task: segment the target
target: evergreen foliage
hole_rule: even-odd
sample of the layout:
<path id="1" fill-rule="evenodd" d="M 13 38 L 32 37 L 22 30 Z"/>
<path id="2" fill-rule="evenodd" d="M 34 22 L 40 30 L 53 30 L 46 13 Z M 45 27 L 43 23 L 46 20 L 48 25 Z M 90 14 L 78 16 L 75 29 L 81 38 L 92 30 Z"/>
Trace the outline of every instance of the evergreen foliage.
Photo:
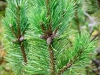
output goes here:
<path id="1" fill-rule="evenodd" d="M 34 6 L 29 9 L 30 10 L 29 17 L 29 21 L 31 25 L 30 26 L 30 30 L 29 32 L 26 32 L 31 35 L 26 37 L 30 40 L 31 40 L 30 45 L 29 53 L 27 54 L 31 55 L 29 57 L 28 63 L 29 63 L 26 68 L 26 70 L 27 74 L 34 75 L 67 75 L 65 74 L 74 75 L 81 75 L 78 72 L 79 68 L 76 72 L 75 70 L 79 67 L 80 64 L 82 69 L 82 66 L 84 68 L 86 64 L 86 63 L 90 63 L 87 61 L 91 60 L 89 57 L 90 53 L 94 50 L 94 42 L 92 42 L 88 39 L 90 39 L 88 33 L 83 33 L 83 31 L 81 36 L 80 37 L 77 33 L 74 41 L 72 41 L 72 45 L 68 39 L 69 31 L 70 33 L 71 27 L 69 30 L 68 27 L 69 23 L 72 19 L 74 15 L 74 8 L 75 4 L 74 0 L 52 0 L 35 0 L 32 2 Z M 81 65 L 84 62 L 84 66 Z M 30 33 L 31 30 L 32 32 Z M 70 68 L 69 70 L 67 69 Z"/>
<path id="2" fill-rule="evenodd" d="M 16 75 L 67 75 L 65 74 L 72 75 L 80 75 L 79 71 L 81 71 L 79 67 L 81 67 L 83 70 L 88 62 L 89 64 L 89 60 L 91 60 L 91 54 L 93 51 L 95 42 L 93 41 L 91 42 L 89 34 L 86 32 L 85 31 L 81 32 L 81 35 L 77 34 L 79 33 L 73 34 L 75 35 L 73 40 L 70 41 L 69 39 L 69 35 L 74 35 L 70 33 L 72 29 L 68 26 L 70 23 L 75 14 L 75 1 L 77 0 L 32 0 L 27 2 L 26 0 L 7 0 L 8 4 L 8 6 L 6 12 L 6 16 L 3 21 L 5 29 L 5 38 L 7 38 L 6 43 L 7 56 L 6 57 L 7 60 L 11 66 L 15 74 Z M 31 5 L 28 4 L 28 9 L 27 8 L 27 3 L 31 3 Z M 28 17 L 26 14 L 26 13 L 28 13 Z M 24 48 L 24 53 L 23 51 Z M 30 26 L 29 24 L 30 22 Z"/>
<path id="3" fill-rule="evenodd" d="M 86 4 L 85 11 L 86 11 L 90 14 L 94 13 L 96 11 L 99 9 L 98 1 L 96 0 L 84 0 L 85 4 Z"/>
<path id="4" fill-rule="evenodd" d="M 14 71 L 16 75 L 23 75 L 24 67 L 27 62 L 27 51 L 28 53 L 27 45 L 28 47 L 27 41 L 24 36 L 25 36 L 25 32 L 28 28 L 29 24 L 28 23 L 28 19 L 26 14 L 27 8 L 27 1 L 23 0 L 7 0 L 8 4 L 8 8 L 7 6 L 5 17 L 3 21 L 5 30 L 5 36 L 6 42 L 5 46 L 6 44 L 5 49 L 7 50 L 7 54 L 6 58 L 9 63 L 10 66 L 11 64 L 13 71 Z"/>
<path id="5" fill-rule="evenodd" d="M 83 12 L 82 3 L 83 1 L 82 0 L 78 0 L 77 2 L 76 0 L 75 7 L 76 7 L 75 10 L 76 8 L 74 15 L 73 22 L 71 22 L 73 28 L 78 31 L 79 34 L 81 35 L 82 26 L 84 26 L 86 22 L 83 21 L 85 21 L 85 17 Z"/>

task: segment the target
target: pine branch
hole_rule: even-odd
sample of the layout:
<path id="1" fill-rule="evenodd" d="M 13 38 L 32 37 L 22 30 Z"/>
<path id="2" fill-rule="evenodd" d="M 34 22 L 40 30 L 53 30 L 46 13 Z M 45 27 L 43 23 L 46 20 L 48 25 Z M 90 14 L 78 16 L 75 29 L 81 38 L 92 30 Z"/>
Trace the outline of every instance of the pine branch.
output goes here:
<path id="1" fill-rule="evenodd" d="M 27 69 L 28 72 L 32 74 L 42 74 L 47 75 L 47 74 L 54 75 L 58 74 L 55 72 L 58 70 L 58 66 L 59 66 L 56 62 L 57 57 L 54 55 L 58 54 L 56 53 L 57 52 L 58 52 L 59 54 L 60 50 L 64 49 L 65 51 L 65 48 L 62 48 L 69 42 L 65 43 L 66 39 L 65 34 L 60 34 L 64 32 L 64 29 L 66 29 L 69 21 L 72 19 L 72 15 L 74 15 L 73 7 L 74 5 L 74 1 L 72 0 L 71 2 L 68 0 L 67 2 L 63 0 L 35 0 L 33 1 L 34 5 L 33 10 L 37 10 L 34 12 L 30 12 L 32 13 L 28 15 L 31 17 L 29 20 L 30 21 L 32 26 L 29 28 L 33 28 L 34 31 L 34 42 L 30 44 L 36 45 L 35 46 L 34 48 L 33 46 L 35 52 L 33 54 L 31 50 L 29 53 L 29 54 L 34 55 L 34 57 L 33 59 L 31 55 L 30 58 L 31 59 L 34 61 L 32 63 L 30 60 L 28 61 L 32 64 L 28 64 L 28 66 L 26 66 L 30 69 Z M 61 39 L 60 42 L 55 41 L 57 40 L 56 36 L 58 36 L 58 34 Z M 47 52 L 47 60 L 46 58 L 42 53 L 46 54 L 43 52 Z M 44 61 L 42 62 L 40 61 L 44 60 L 45 58 L 46 60 L 47 65 L 45 65 Z M 62 47 L 59 50 L 55 46 L 57 43 L 57 47 Z M 31 65 L 33 66 L 34 63 L 34 67 L 32 69 Z M 40 38 L 36 38 L 40 36 L 37 35 L 41 35 Z M 49 49 L 47 49 L 43 48 L 45 47 Z M 59 64 L 62 66 L 63 66 L 63 64 Z M 34 69 L 35 69 L 33 72 L 31 71 Z M 35 33 L 36 33 L 38 34 L 35 35 Z M 56 50 L 58 51 L 56 51 L 55 53 L 55 49 Z M 37 69 L 34 68 L 39 68 Z M 45 70 L 48 69 L 50 70 Z M 32 10 L 31 8 L 30 10 Z M 36 51 L 37 49 L 37 53 Z M 57 69 L 56 67 L 57 65 Z M 68 3 L 70 4 L 67 4 Z M 45 67 L 46 66 L 48 67 Z"/>
<path id="2" fill-rule="evenodd" d="M 85 55 L 88 56 L 87 54 L 83 54 L 87 52 L 86 51 L 88 52 L 90 49 L 90 51 L 93 49 L 91 49 L 93 42 L 92 43 L 90 39 L 89 41 L 89 35 L 87 36 L 83 33 L 82 35 L 77 37 L 76 40 L 76 41 L 74 45 L 74 49 L 73 49 L 71 54 L 73 54 L 71 56 L 73 57 L 68 59 L 71 60 L 59 70 L 56 75 L 61 75 L 62 74 L 69 69 L 74 66 L 74 63 L 75 65 L 77 61 L 82 61 L 83 60 Z M 81 58 L 82 56 L 82 60 L 80 60 Z M 70 52 L 69 50 L 68 53 Z M 86 46 L 86 44 L 87 44 L 87 45 Z M 71 47 L 71 49 L 72 49 L 72 48 Z M 85 56 L 85 58 L 86 58 L 86 57 Z"/>
<path id="3" fill-rule="evenodd" d="M 27 63 L 27 59 L 25 51 L 24 43 L 23 39 L 24 41 L 24 36 L 21 36 L 25 34 L 21 34 L 21 30 L 20 21 L 21 23 L 20 18 L 20 6 L 17 4 L 16 10 L 17 10 L 16 14 L 17 12 L 16 20 L 17 24 L 18 36 L 17 37 L 20 47 L 23 57 L 25 64 Z"/>
<path id="4" fill-rule="evenodd" d="M 23 61 L 25 66 L 27 63 L 27 52 L 26 54 L 27 48 L 27 43 L 26 45 L 27 41 L 23 38 L 25 38 L 25 33 L 26 35 L 25 31 L 28 30 L 28 25 L 29 27 L 28 21 L 27 14 L 26 16 L 27 1 L 23 0 L 7 0 L 8 4 L 8 7 L 7 8 L 5 17 L 3 21 L 5 30 L 5 32 L 7 39 L 6 38 L 7 42 L 7 45 L 6 43 L 7 49 L 6 47 L 7 53 L 7 60 L 12 67 L 12 68 L 16 74 L 20 74 L 22 73 L 22 69 L 24 70 L 26 69 L 23 69 L 24 67 L 22 64 Z M 18 65 L 19 65 L 20 68 L 16 68 L 13 66 Z M 9 58 L 10 57 L 12 58 Z M 11 64 L 12 63 L 14 64 Z"/>
<path id="5" fill-rule="evenodd" d="M 24 38 L 24 36 L 23 37 L 21 33 L 20 22 L 20 7 L 19 5 L 16 9 L 17 11 L 17 15 L 16 19 L 17 25 L 18 34 L 16 34 L 13 27 L 12 28 L 12 24 L 9 25 L 13 34 L 16 38 L 17 40 L 14 42 L 19 42 L 20 48 L 21 49 L 24 60 L 25 63 L 27 63 L 27 59 L 25 51 L 23 42 Z M 24 35 L 24 33 L 22 34 Z M 25 30 L 24 29 L 24 31 L 25 31 Z"/>
<path id="6" fill-rule="evenodd" d="M 71 61 L 70 59 L 70 62 L 65 66 L 61 69 L 60 69 L 56 75 L 61 75 L 62 74 L 74 64 L 79 58 L 80 57 L 81 57 L 82 52 L 83 54 L 83 49 L 80 49 L 77 53 Z"/>
<path id="7" fill-rule="evenodd" d="M 41 27 L 43 31 L 45 35 L 44 35 L 47 41 L 47 44 L 49 44 L 48 47 L 50 59 L 50 73 L 51 75 L 55 75 L 55 58 L 54 53 L 52 48 L 52 44 L 50 44 L 54 41 L 52 41 L 54 37 L 51 36 L 53 35 L 52 28 L 52 21 L 50 9 L 50 4 L 51 0 L 45 0 L 47 11 L 47 16 L 48 20 L 47 27 L 48 25 L 47 30 L 47 31 L 45 29 L 43 25 L 41 26 L 43 27 Z M 45 34 L 46 31 L 48 33 Z M 57 32 L 56 30 L 55 32 Z"/>
<path id="8" fill-rule="evenodd" d="M 72 59 L 69 63 L 60 70 L 58 72 L 56 75 L 61 75 L 63 73 L 72 66 Z"/>

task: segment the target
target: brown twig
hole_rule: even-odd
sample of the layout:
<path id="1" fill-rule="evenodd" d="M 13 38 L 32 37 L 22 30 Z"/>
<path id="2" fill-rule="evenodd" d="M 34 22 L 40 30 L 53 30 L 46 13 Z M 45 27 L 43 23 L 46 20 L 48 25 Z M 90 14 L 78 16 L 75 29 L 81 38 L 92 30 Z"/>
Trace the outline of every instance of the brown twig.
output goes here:
<path id="1" fill-rule="evenodd" d="M 55 75 L 55 59 L 54 52 L 52 48 L 52 45 L 49 45 L 48 47 L 50 58 L 50 73 L 51 75 Z"/>
<path id="2" fill-rule="evenodd" d="M 12 24 L 9 24 L 12 34 L 17 38 L 17 35 L 14 30 L 12 26 Z"/>
<path id="3" fill-rule="evenodd" d="M 43 22 L 41 22 L 40 25 L 43 33 L 46 34 L 46 29 Z"/>
<path id="4" fill-rule="evenodd" d="M 9 25 L 11 30 L 13 34 L 16 38 L 17 40 L 14 42 L 18 42 L 19 45 L 21 50 L 22 54 L 25 64 L 27 63 L 27 59 L 24 46 L 24 34 L 21 34 L 20 21 L 20 6 L 18 4 L 16 8 L 17 12 L 16 15 L 17 13 L 16 20 L 17 31 L 18 31 L 16 34 L 11 24 Z"/>
<path id="5" fill-rule="evenodd" d="M 17 12 L 17 15 L 16 20 L 17 24 L 16 24 L 18 32 L 18 38 L 19 40 L 21 36 L 21 32 L 20 23 L 20 6 L 18 4 L 16 8 Z"/>
<path id="6" fill-rule="evenodd" d="M 60 75 L 64 72 L 69 68 L 72 66 L 72 59 L 69 63 L 60 70 L 59 71 L 56 75 Z"/>
<path id="7" fill-rule="evenodd" d="M 68 69 L 77 61 L 79 56 L 81 56 L 82 52 L 83 54 L 83 49 L 80 49 L 78 53 L 76 54 L 72 60 L 70 60 L 70 62 L 62 68 L 60 69 L 56 75 L 60 75 L 66 71 Z"/>
<path id="8" fill-rule="evenodd" d="M 25 64 L 27 63 L 27 59 L 25 51 L 24 44 L 23 42 L 20 42 L 20 46 L 23 57 Z"/>

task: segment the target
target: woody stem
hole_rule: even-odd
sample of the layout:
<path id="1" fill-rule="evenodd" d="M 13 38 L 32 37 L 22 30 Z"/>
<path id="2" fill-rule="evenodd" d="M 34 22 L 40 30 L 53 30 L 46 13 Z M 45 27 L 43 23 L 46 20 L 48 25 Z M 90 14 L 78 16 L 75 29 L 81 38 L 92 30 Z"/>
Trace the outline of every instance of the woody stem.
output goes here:
<path id="1" fill-rule="evenodd" d="M 22 54 L 25 64 L 27 63 L 27 59 L 25 51 L 24 44 L 23 42 L 20 42 L 20 46 Z"/>
<path id="2" fill-rule="evenodd" d="M 52 47 L 51 43 L 50 45 L 48 45 L 49 54 L 50 58 L 50 73 L 51 75 L 55 75 L 55 59 L 54 52 L 52 48 Z"/>
<path id="3" fill-rule="evenodd" d="M 17 3 L 16 11 L 17 9 L 17 18 L 16 16 L 17 25 L 16 23 L 17 27 L 18 35 L 17 36 L 19 37 L 17 37 L 20 47 L 22 54 L 25 64 L 27 63 L 27 59 L 25 51 L 24 42 L 19 39 L 23 36 L 21 35 L 25 35 L 21 33 L 21 28 L 20 24 L 21 26 L 20 21 L 20 14 L 21 16 L 20 11 L 20 7 Z"/>

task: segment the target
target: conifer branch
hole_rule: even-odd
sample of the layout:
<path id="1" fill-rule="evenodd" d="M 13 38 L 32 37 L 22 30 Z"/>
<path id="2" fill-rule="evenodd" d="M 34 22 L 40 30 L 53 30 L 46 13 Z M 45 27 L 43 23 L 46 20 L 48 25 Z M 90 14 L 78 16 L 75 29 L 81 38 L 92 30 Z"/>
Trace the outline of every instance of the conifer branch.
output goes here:
<path id="1" fill-rule="evenodd" d="M 20 6 L 18 5 L 17 9 L 16 7 L 17 11 L 17 17 L 16 18 L 18 30 L 18 39 L 20 47 L 23 57 L 25 64 L 27 63 L 27 59 L 24 46 L 23 40 L 20 39 L 23 37 L 21 33 L 20 22 Z"/>
<path id="2" fill-rule="evenodd" d="M 72 59 L 69 63 L 60 70 L 59 71 L 56 75 L 60 75 L 66 71 L 66 70 L 72 66 Z"/>
<path id="3" fill-rule="evenodd" d="M 13 68 L 13 73 L 19 75 L 25 74 L 26 72 L 25 73 L 25 68 L 27 64 L 27 55 L 26 50 L 28 49 L 27 45 L 28 46 L 27 40 L 23 39 L 25 38 L 26 30 L 28 30 L 29 22 L 28 24 L 27 9 L 27 1 L 25 0 L 7 0 L 8 5 L 6 10 L 6 14 L 3 21 L 5 30 L 5 34 L 7 38 L 4 40 L 8 42 L 4 43 L 5 44 L 5 48 L 7 51 L 6 59 L 9 63 L 7 64 L 11 65 L 12 70 Z M 16 64 L 16 68 L 15 66 Z"/>
<path id="4" fill-rule="evenodd" d="M 79 58 L 83 52 L 83 49 L 80 49 L 77 53 L 71 61 L 70 59 L 70 62 L 65 66 L 61 69 L 60 69 L 56 75 L 61 75 L 63 73 L 73 65 Z"/>
<path id="5" fill-rule="evenodd" d="M 18 31 L 17 36 L 14 32 L 14 30 L 11 26 L 12 33 L 16 36 L 17 40 L 16 43 L 17 41 L 19 45 L 21 50 L 22 54 L 25 64 L 27 63 L 27 59 L 24 46 L 24 36 L 23 35 L 25 34 L 21 34 L 20 21 L 20 7 L 17 3 L 16 11 L 17 10 L 16 14 L 17 14 L 16 18 L 16 22 L 17 30 Z"/>
<path id="6" fill-rule="evenodd" d="M 46 17 L 48 18 L 47 27 L 47 31 L 43 23 L 41 25 L 42 32 L 44 33 L 43 37 L 42 35 L 41 38 L 46 40 L 47 41 L 49 54 L 50 60 L 50 73 L 51 75 L 55 75 L 55 69 L 56 71 L 55 66 L 55 59 L 54 52 L 52 48 L 52 44 L 54 37 L 54 36 L 56 33 L 58 29 L 55 30 L 53 34 L 52 27 L 52 21 L 50 9 L 50 0 L 45 0 L 47 11 L 47 16 Z"/>

